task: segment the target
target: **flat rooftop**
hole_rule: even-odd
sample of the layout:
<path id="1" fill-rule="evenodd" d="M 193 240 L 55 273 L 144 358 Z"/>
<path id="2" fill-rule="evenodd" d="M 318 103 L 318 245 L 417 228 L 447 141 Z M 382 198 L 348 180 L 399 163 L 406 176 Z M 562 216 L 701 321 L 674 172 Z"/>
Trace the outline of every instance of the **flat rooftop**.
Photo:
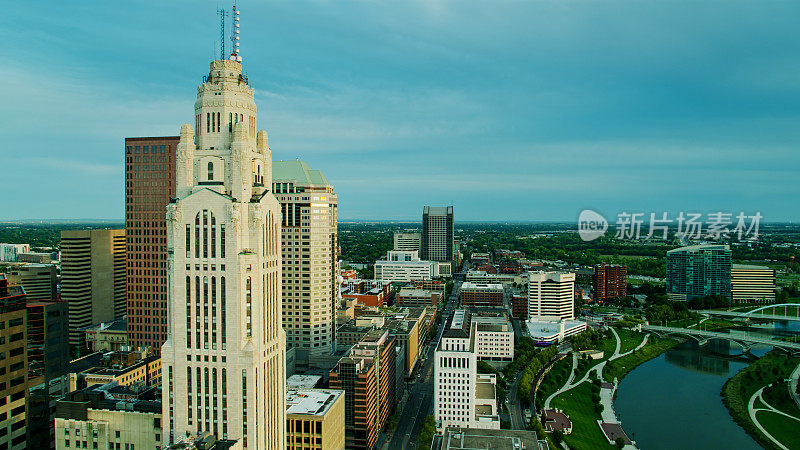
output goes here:
<path id="1" fill-rule="evenodd" d="M 512 430 L 492 430 L 461 428 L 448 428 L 443 432 L 441 450 L 525 450 L 540 449 L 536 433 L 532 431 Z"/>
<path id="2" fill-rule="evenodd" d="M 287 389 L 311 389 L 317 386 L 320 381 L 322 380 L 322 376 L 318 375 L 305 375 L 297 374 L 291 376 L 287 378 L 286 385 Z"/>
<path id="3" fill-rule="evenodd" d="M 560 330 L 560 326 L 561 322 L 556 321 L 527 320 L 529 321 L 524 321 L 528 331 L 531 336 L 540 336 L 557 335 Z M 574 320 L 565 320 L 563 321 L 565 332 L 577 327 L 584 326 L 585 322 Z"/>
<path id="4" fill-rule="evenodd" d="M 321 389 L 301 389 L 293 390 L 289 389 L 286 394 L 286 414 L 298 414 L 324 416 L 336 400 L 345 392 L 341 390 Z"/>
<path id="5" fill-rule="evenodd" d="M 464 282 L 461 286 L 461 291 L 472 289 L 487 290 L 503 290 L 502 284 L 496 283 L 482 283 L 468 282 Z"/>

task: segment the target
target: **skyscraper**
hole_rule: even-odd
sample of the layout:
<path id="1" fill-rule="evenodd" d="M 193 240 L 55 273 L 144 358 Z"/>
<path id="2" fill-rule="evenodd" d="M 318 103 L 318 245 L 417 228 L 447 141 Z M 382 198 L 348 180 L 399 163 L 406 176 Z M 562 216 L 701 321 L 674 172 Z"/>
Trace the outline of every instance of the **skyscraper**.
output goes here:
<path id="1" fill-rule="evenodd" d="M 314 365 L 315 357 L 332 354 L 335 350 L 335 311 L 339 290 L 337 285 L 338 265 L 336 257 L 337 241 L 337 195 L 333 192 L 333 188 L 320 170 L 311 170 L 304 161 L 275 161 L 272 170 L 272 185 L 276 198 L 281 204 L 282 230 L 282 277 L 283 327 L 287 334 L 287 344 L 295 348 L 299 363 Z"/>
<path id="2" fill-rule="evenodd" d="M 537 319 L 552 320 L 572 319 L 574 315 L 574 295 L 575 273 L 570 273 L 539 271 L 532 271 L 527 274 L 529 279 L 528 296 L 528 317 Z"/>
<path id="3" fill-rule="evenodd" d="M 420 259 L 428 261 L 433 261 L 446 262 L 453 261 L 454 249 L 454 215 L 452 206 L 444 207 L 437 207 L 425 206 L 423 212 L 422 220 L 423 224 Z"/>
<path id="4" fill-rule="evenodd" d="M 688 301 L 696 297 L 704 297 L 714 295 L 731 297 L 731 251 L 728 245 L 716 244 L 718 245 L 697 245 L 678 248 L 667 252 L 666 271 L 666 293 L 671 300 Z"/>
<path id="5" fill-rule="evenodd" d="M 281 266 L 280 205 L 270 190 L 272 159 L 265 131 L 256 132 L 256 109 L 254 93 L 237 60 L 214 60 L 197 91 L 194 128 L 188 124 L 182 125 L 176 157 L 176 199 L 167 206 L 168 338 L 162 348 L 164 434 L 170 443 L 185 436 L 207 431 L 223 439 L 239 440 L 244 448 L 263 450 L 285 449 L 285 334 L 281 327 Z"/>
<path id="6" fill-rule="evenodd" d="M 167 328 L 166 206 L 175 195 L 175 157 L 179 136 L 163 137 L 134 137 L 125 139 L 125 206 L 126 250 L 127 320 L 128 342 L 134 347 L 149 346 L 158 354 L 166 338 Z"/>
<path id="7" fill-rule="evenodd" d="M 61 298 L 68 302 L 69 312 L 70 346 L 82 346 L 85 342 L 85 336 L 81 328 L 102 322 L 107 322 L 125 315 L 125 229 L 97 229 L 95 230 L 66 230 L 61 232 L 61 265 L 62 279 Z"/>

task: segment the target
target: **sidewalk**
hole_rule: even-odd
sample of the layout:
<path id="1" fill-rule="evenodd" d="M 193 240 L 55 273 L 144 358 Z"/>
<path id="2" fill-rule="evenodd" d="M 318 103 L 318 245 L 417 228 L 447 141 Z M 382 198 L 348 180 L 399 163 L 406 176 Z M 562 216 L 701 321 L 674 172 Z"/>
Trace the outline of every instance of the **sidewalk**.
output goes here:
<path id="1" fill-rule="evenodd" d="M 800 394 L 797 393 L 798 382 L 800 378 L 800 364 L 795 368 L 795 369 L 790 376 L 789 387 L 790 394 L 799 408 L 800 408 Z"/>

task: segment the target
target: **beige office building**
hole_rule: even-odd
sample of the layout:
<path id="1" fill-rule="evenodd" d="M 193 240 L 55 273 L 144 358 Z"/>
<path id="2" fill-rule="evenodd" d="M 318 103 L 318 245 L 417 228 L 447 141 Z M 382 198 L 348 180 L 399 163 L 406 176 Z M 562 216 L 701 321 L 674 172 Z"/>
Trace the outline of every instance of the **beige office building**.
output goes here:
<path id="1" fill-rule="evenodd" d="M 764 266 L 733 264 L 731 271 L 731 283 L 732 299 L 733 303 L 753 302 L 760 303 L 774 303 L 776 299 L 775 296 L 775 273 L 774 269 Z"/>
<path id="2" fill-rule="evenodd" d="M 66 396 L 55 403 L 55 449 L 60 450 L 85 449 L 113 450 L 160 449 L 164 445 L 160 395 L 157 388 L 142 386 L 122 386 L 112 383 L 90 386 L 81 390 L 71 392 Z"/>
<path id="3" fill-rule="evenodd" d="M 14 267 L 12 273 L 9 277 L 9 283 L 13 285 L 18 285 L 23 287 L 25 291 L 27 300 L 34 300 L 51 301 L 57 298 L 57 267 L 52 264 L 25 264 L 25 265 Z"/>
<path id="4" fill-rule="evenodd" d="M 286 343 L 281 323 L 281 212 L 279 203 L 270 191 L 272 161 L 266 131 L 257 131 L 257 112 L 253 93 L 239 61 L 215 60 L 203 74 L 203 82 L 197 89 L 193 126 L 182 125 L 176 153 L 176 200 L 167 205 L 168 335 L 161 351 L 164 431 L 166 442 L 173 443 L 184 436 L 207 430 L 219 439 L 238 440 L 245 449 L 276 450 L 285 448 Z"/>
<path id="5" fill-rule="evenodd" d="M 286 450 L 343 450 L 345 446 L 345 396 L 343 390 L 323 389 L 297 389 L 288 391 L 286 395 Z"/>
<path id="6" fill-rule="evenodd" d="M 393 250 L 398 251 L 413 251 L 420 252 L 421 248 L 422 234 L 420 233 L 395 232 L 393 236 L 393 241 L 394 243 Z"/>
<path id="7" fill-rule="evenodd" d="M 69 230 L 61 232 L 61 268 L 62 278 L 61 297 L 69 304 L 69 317 L 70 345 L 82 347 L 85 343 L 85 335 L 82 328 L 103 322 L 110 322 L 125 315 L 126 306 L 125 243 L 125 231 L 121 229 L 97 229 L 95 230 Z"/>
<path id="8" fill-rule="evenodd" d="M 335 313 L 339 291 L 337 284 L 338 266 L 336 255 L 337 243 L 337 195 L 333 192 L 333 188 L 320 170 L 312 170 L 304 161 L 274 161 L 272 173 L 273 192 L 281 205 L 282 229 L 282 322 L 287 338 L 287 345 L 296 349 L 299 365 L 312 365 L 323 360 L 318 357 L 332 354 L 335 350 Z"/>
<path id="9" fill-rule="evenodd" d="M 574 295 L 575 273 L 570 273 L 539 271 L 532 271 L 527 274 L 529 278 L 528 297 L 528 317 L 532 319 L 547 320 L 573 319 L 574 315 Z"/>

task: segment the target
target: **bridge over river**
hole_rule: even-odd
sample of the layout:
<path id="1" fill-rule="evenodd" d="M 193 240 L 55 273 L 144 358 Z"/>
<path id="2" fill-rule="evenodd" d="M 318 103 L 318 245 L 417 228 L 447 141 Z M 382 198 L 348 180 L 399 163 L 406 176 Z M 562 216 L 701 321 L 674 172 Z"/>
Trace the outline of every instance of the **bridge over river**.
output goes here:
<path id="1" fill-rule="evenodd" d="M 649 331 L 659 335 L 680 335 L 689 336 L 700 341 L 715 339 L 729 340 L 738 343 L 744 347 L 748 347 L 754 344 L 759 344 L 768 345 L 788 351 L 792 353 L 796 352 L 800 353 L 800 343 L 789 342 L 757 335 L 745 334 L 733 334 L 715 331 L 708 331 L 700 329 L 668 327 L 653 325 L 641 325 L 642 331 Z"/>

